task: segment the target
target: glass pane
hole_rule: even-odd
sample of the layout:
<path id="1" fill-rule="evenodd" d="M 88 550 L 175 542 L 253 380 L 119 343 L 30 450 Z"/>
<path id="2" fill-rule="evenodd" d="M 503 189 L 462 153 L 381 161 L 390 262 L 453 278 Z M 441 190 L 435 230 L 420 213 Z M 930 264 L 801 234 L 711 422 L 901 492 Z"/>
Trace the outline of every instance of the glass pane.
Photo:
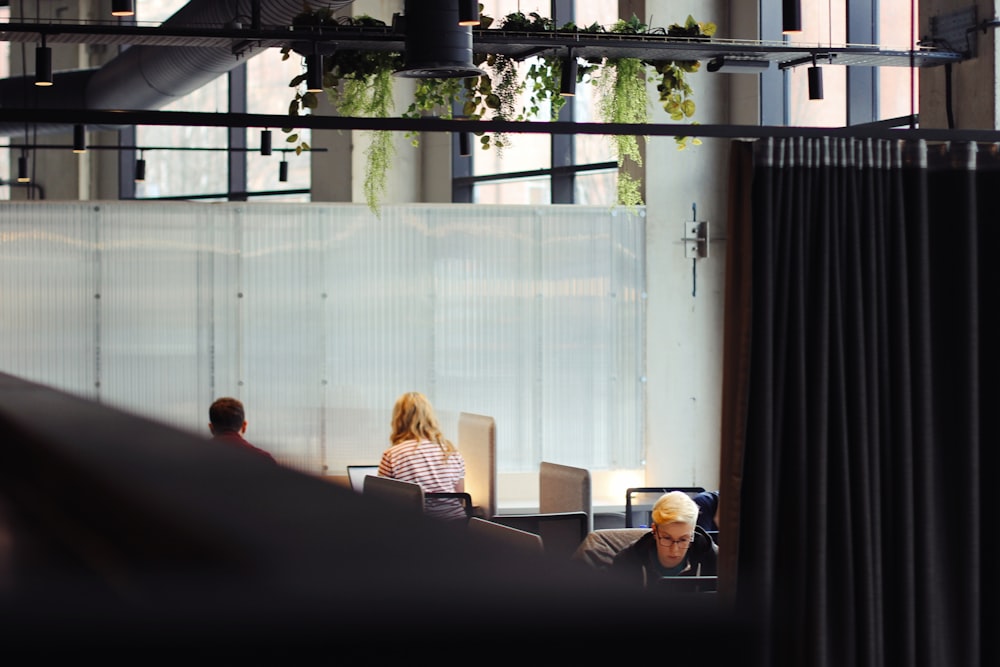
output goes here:
<path id="1" fill-rule="evenodd" d="M 280 49 L 270 49 L 247 61 L 247 97 L 248 113 L 286 115 L 295 92 L 287 83 L 303 71 L 304 65 L 301 57 L 293 53 L 283 61 Z M 273 151 L 271 156 L 263 156 L 257 151 L 249 152 L 247 158 L 247 176 L 249 192 L 301 189 L 309 189 L 311 181 L 311 161 L 309 152 L 297 154 L 292 150 L 299 142 L 287 142 L 288 135 L 279 128 L 271 128 Z M 260 146 L 259 129 L 248 130 L 247 147 Z M 282 195 L 280 199 L 288 201 L 310 201 L 309 193 Z M 287 162 L 288 180 L 284 182 L 279 181 L 280 163 L 283 158 Z M 295 130 L 300 138 L 308 143 L 310 139 L 309 129 Z"/>
<path id="2" fill-rule="evenodd" d="M 227 129 L 219 127 L 137 126 L 137 147 L 145 148 L 141 156 L 146 162 L 146 181 L 136 184 L 136 198 L 220 194 L 224 197 L 228 190 L 228 142 Z M 163 108 L 169 110 L 223 112 L 228 109 L 228 77 L 224 75 L 209 84 Z"/>
<path id="3" fill-rule="evenodd" d="M 823 100 L 809 100 L 808 81 L 809 66 L 803 65 L 786 70 L 788 81 L 789 118 L 787 124 L 794 126 L 818 126 L 839 127 L 847 123 L 846 90 L 846 68 L 818 60 L 817 64 L 822 72 Z M 790 35 L 788 42 L 810 45 L 843 45 L 846 41 L 846 0 L 829 0 L 824 4 L 802 3 L 802 32 Z"/>
<path id="4" fill-rule="evenodd" d="M 576 158 L 576 164 L 588 164 L 616 160 L 615 148 L 611 137 L 598 135 L 574 135 Z M 576 2 L 576 25 L 587 26 L 595 22 L 606 27 L 613 25 L 618 19 L 618 7 L 616 1 L 602 0 L 598 2 Z M 589 83 L 586 78 L 577 88 L 577 93 L 573 100 L 575 122 L 601 122 L 597 108 L 597 87 Z M 586 203 L 577 198 L 576 203 Z"/>
<path id="5" fill-rule="evenodd" d="M 136 18 L 137 22 L 146 23 L 161 23 L 171 16 L 184 6 L 190 2 L 190 0 L 143 0 L 135 2 Z"/>
<path id="6" fill-rule="evenodd" d="M 0 160 L 0 199 L 10 199 L 10 186 L 9 186 L 11 163 L 16 157 L 12 155 L 6 160 Z M 10 75 L 10 42 L 4 41 L 0 43 L 0 78 L 8 78 Z M 0 7 L 0 21 L 6 22 L 10 21 L 10 9 L 8 5 L 5 7 Z M 5 136 L 0 139 L 0 146 L 9 146 L 11 142 L 10 136 Z"/>
<path id="7" fill-rule="evenodd" d="M 454 439 L 460 411 L 493 416 L 497 421 L 498 470 L 530 473 L 543 458 L 594 470 L 640 467 L 644 434 L 644 216 L 607 206 L 386 206 L 376 221 L 364 205 L 162 202 L 79 202 L 41 206 L 0 202 L 0 214 L 11 226 L 0 256 L 0 371 L 53 386 L 204 435 L 207 406 L 219 395 L 241 398 L 248 408 L 248 439 L 271 452 L 284 464 L 310 472 L 342 473 L 348 464 L 376 461 L 387 443 L 392 403 L 403 390 L 423 390 L 436 405 L 446 434 Z"/>
<path id="8" fill-rule="evenodd" d="M 900 117 L 919 113 L 919 73 L 907 67 L 882 67 L 877 70 L 879 85 L 879 119 Z M 890 50 L 910 50 L 914 48 L 918 38 L 919 20 L 916 4 L 906 0 L 881 0 L 879 4 L 880 15 L 879 24 L 880 34 L 879 43 L 882 48 Z"/>
<path id="9" fill-rule="evenodd" d="M 606 171 L 585 172 L 576 174 L 575 186 L 576 190 L 574 198 L 575 203 L 583 205 L 599 205 L 614 206 L 617 202 L 617 170 L 604 170 Z"/>
<path id="10" fill-rule="evenodd" d="M 533 178 L 515 179 L 475 184 L 474 190 L 474 200 L 478 203 L 503 204 L 525 204 L 542 205 L 551 203 L 551 192 L 550 179 L 547 175 Z"/>

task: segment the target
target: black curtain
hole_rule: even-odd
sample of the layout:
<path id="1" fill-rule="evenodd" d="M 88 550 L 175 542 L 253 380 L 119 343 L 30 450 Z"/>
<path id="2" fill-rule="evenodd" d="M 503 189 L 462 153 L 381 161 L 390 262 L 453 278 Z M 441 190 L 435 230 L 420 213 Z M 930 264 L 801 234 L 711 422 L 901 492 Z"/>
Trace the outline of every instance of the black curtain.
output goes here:
<path id="1" fill-rule="evenodd" d="M 997 587 L 993 512 L 981 505 L 982 492 L 994 483 L 996 468 L 984 451 L 985 415 L 998 408 L 992 388 L 997 328 L 992 292 L 997 285 L 997 196 L 1000 192 L 998 146 L 971 143 L 931 145 L 919 140 L 796 139 L 733 142 L 730 179 L 722 480 L 722 528 L 733 547 L 720 563 L 726 594 L 764 625 L 759 664 L 832 667 L 882 665 L 983 667 L 1000 664 L 994 638 Z"/>

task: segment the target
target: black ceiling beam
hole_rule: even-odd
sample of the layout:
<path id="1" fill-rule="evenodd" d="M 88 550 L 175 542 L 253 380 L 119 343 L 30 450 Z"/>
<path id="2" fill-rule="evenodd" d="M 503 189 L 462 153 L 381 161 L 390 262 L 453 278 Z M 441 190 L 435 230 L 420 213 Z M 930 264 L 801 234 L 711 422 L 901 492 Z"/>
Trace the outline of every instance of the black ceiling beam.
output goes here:
<path id="1" fill-rule="evenodd" d="M 64 128 L 67 124 L 84 123 L 93 130 L 112 129 L 132 125 L 270 128 L 290 127 L 320 130 L 380 130 L 410 132 L 485 132 L 511 134 L 629 135 L 638 136 L 686 136 L 708 138 L 829 137 L 891 139 L 922 139 L 930 141 L 955 141 L 1000 142 L 1000 130 L 920 129 L 895 129 L 877 125 L 863 125 L 843 127 L 809 127 L 688 124 L 654 124 L 597 123 L 443 119 L 439 118 L 371 118 L 313 115 L 298 116 L 257 114 L 169 111 L 80 110 L 25 108 L 21 109 L 0 109 L 0 123 L 28 123 L 42 127 L 49 124 Z"/>

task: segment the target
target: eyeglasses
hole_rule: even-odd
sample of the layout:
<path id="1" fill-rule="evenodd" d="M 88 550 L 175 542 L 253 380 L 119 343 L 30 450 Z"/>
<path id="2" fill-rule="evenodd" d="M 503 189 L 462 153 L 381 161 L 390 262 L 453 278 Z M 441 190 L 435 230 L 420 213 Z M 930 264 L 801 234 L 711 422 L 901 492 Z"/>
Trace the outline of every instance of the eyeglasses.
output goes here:
<path id="1" fill-rule="evenodd" d="M 689 537 L 685 537 L 678 539 L 673 539 L 668 536 L 660 535 L 657 531 L 656 533 L 657 539 L 661 545 L 668 548 L 676 546 L 682 551 L 688 548 L 693 540 Z"/>

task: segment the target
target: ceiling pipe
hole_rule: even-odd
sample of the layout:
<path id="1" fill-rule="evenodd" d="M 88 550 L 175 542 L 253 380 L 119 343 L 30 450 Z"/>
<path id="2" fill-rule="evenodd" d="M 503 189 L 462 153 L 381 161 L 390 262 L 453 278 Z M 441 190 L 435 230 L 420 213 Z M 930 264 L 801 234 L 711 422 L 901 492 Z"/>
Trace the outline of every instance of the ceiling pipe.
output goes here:
<path id="1" fill-rule="evenodd" d="M 14 77 L 0 81 L 0 108 L 12 108 L 157 110 L 202 87 L 267 49 L 251 45 L 236 56 L 231 48 L 190 46 L 131 46 L 99 69 L 53 72 L 53 91 L 39 89 L 34 86 L 34 77 Z M 291 26 L 292 19 L 303 11 L 303 0 L 192 0 L 161 24 L 164 28 L 187 27 L 224 26 L 239 18 L 259 17 L 262 27 Z M 309 0 L 314 9 L 328 7 L 337 11 L 351 4 L 354 0 Z M 12 136 L 24 132 L 24 125 L 1 124 L 0 136 Z M 64 126 L 47 126 L 38 132 L 71 132 L 72 122 Z M 94 129 L 119 129 L 115 126 Z"/>

